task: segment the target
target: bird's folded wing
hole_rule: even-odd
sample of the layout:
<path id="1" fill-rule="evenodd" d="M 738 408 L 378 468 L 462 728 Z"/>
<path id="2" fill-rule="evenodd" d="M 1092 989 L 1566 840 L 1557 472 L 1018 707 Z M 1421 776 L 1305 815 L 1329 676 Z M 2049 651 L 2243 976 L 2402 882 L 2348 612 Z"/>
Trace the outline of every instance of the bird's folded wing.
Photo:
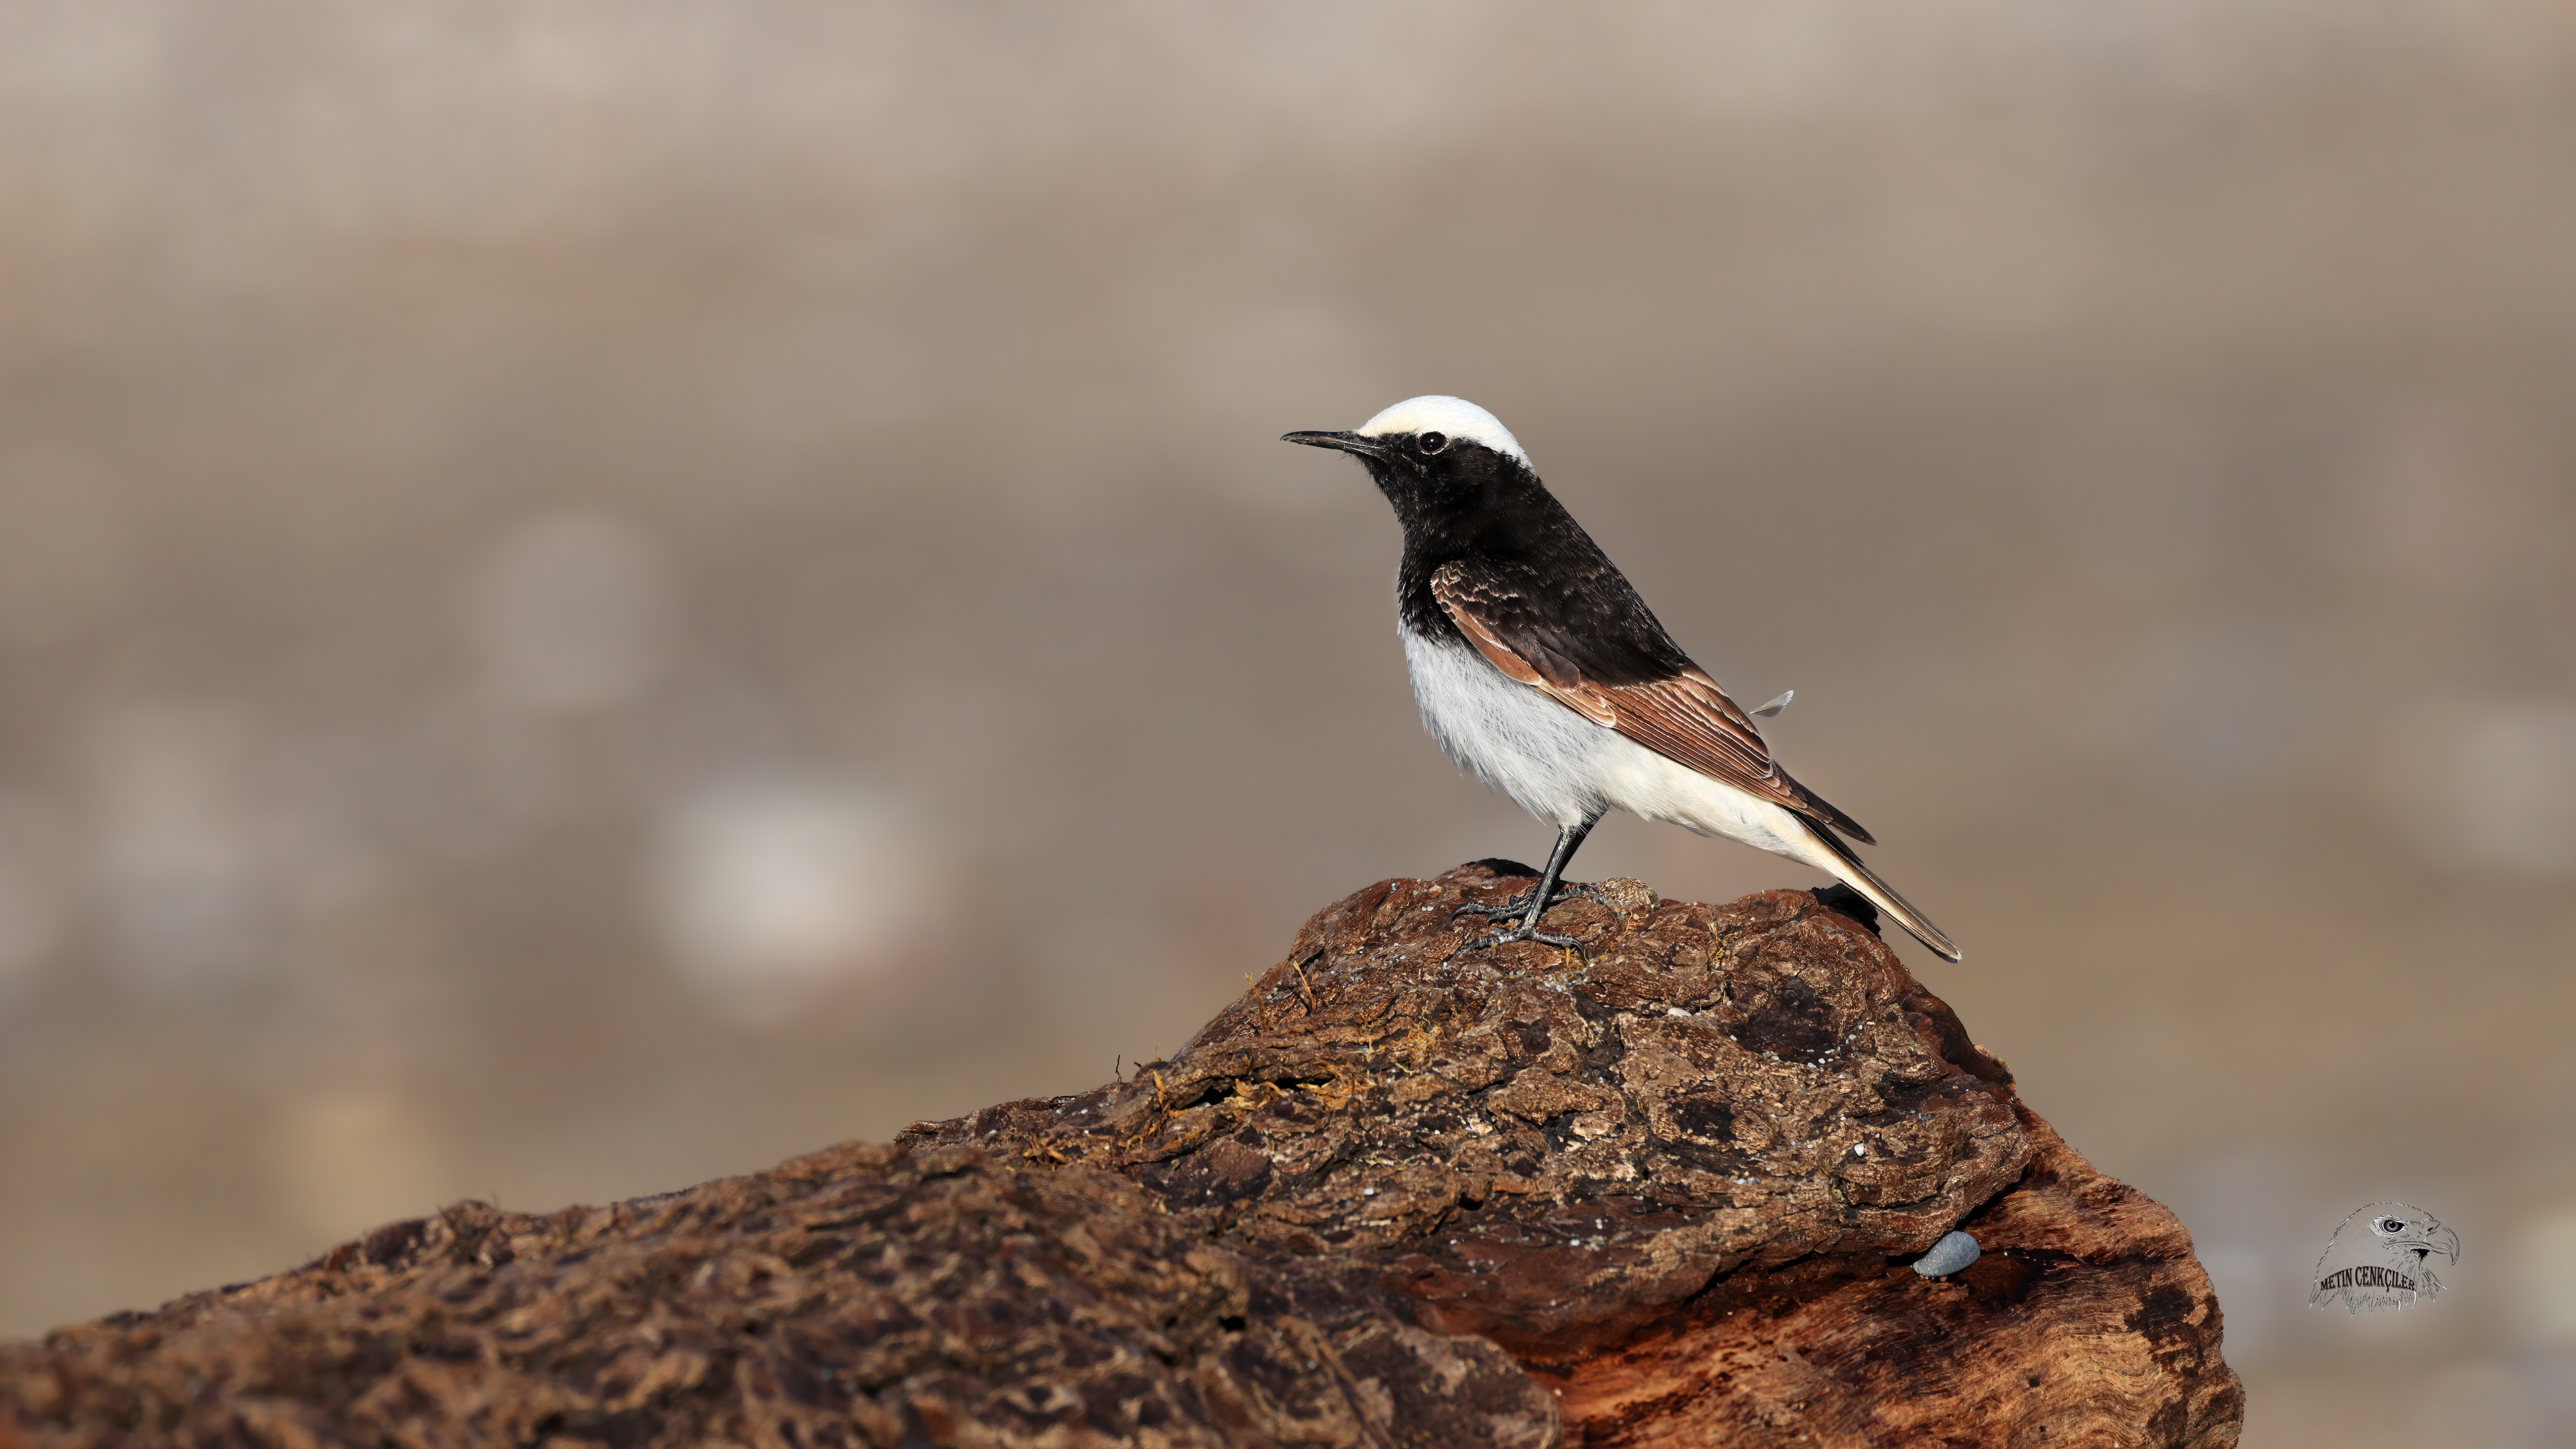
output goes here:
<path id="1" fill-rule="evenodd" d="M 1545 692 L 1586 717 L 1688 767 L 1798 813 L 1822 818 L 1807 794 L 1778 769 L 1750 719 L 1705 672 L 1691 666 L 1668 678 L 1609 685 L 1585 677 L 1578 662 L 1528 629 L 1515 628 L 1514 612 L 1469 583 L 1454 563 L 1433 574 L 1433 596 L 1479 653 L 1508 677 Z"/>

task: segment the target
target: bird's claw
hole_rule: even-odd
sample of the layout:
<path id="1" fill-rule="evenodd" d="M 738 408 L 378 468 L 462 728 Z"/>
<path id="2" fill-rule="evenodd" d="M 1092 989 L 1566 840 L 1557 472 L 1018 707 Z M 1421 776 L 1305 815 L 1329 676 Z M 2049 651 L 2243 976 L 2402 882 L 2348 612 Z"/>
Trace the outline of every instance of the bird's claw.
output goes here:
<path id="1" fill-rule="evenodd" d="M 1590 953 L 1587 944 L 1577 937 L 1540 932 L 1532 924 L 1525 925 L 1470 941 L 1458 948 L 1461 953 L 1481 951 L 1498 946 L 1528 941 L 1573 951 L 1588 961 Z"/>

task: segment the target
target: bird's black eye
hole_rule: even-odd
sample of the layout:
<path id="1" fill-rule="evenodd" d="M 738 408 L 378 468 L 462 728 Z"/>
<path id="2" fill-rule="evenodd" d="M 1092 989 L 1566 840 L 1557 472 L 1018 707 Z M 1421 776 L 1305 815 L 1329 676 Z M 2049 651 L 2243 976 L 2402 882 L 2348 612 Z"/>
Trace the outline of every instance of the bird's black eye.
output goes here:
<path id="1" fill-rule="evenodd" d="M 1449 441 L 1446 435 L 1437 431 L 1428 431 L 1418 434 L 1416 441 L 1418 449 L 1425 454 L 1437 454 L 1445 449 Z"/>
<path id="2" fill-rule="evenodd" d="M 2406 1225 L 2404 1220 L 2392 1218 L 2383 1219 L 2379 1226 L 2383 1232 L 2392 1234 L 2403 1230 Z"/>

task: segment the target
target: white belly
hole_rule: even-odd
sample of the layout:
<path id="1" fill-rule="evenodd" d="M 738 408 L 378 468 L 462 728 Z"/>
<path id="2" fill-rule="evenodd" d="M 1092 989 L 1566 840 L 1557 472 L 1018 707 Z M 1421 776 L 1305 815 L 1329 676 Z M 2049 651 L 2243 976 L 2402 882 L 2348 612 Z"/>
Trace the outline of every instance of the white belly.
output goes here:
<path id="1" fill-rule="evenodd" d="M 1615 809 L 1741 842 L 1836 872 L 1822 862 L 1831 858 L 1789 811 L 1700 773 L 1594 723 L 1539 691 L 1509 679 L 1463 643 L 1449 644 L 1401 631 L 1415 695 L 1426 727 L 1453 760 L 1535 816 L 1564 827 Z"/>

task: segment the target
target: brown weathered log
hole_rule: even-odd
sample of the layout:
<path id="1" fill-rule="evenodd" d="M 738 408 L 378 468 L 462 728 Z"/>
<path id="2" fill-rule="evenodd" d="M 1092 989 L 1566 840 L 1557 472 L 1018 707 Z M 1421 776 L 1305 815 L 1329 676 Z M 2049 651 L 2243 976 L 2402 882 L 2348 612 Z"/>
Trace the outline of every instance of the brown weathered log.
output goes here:
<path id="1" fill-rule="evenodd" d="M 1477 919 L 1453 913 L 1527 887 L 1524 869 L 1480 862 L 1433 881 L 1384 881 L 1319 913 L 1285 959 L 1171 1059 L 1081 1096 L 1009 1104 L 680 1193 L 536 1218 L 470 1204 L 377 1232 L 295 1272 L 0 1349 L 0 1416 L 38 1443 L 1142 1445 L 2232 1444 L 2242 1392 L 2219 1356 L 2219 1310 L 2180 1224 L 2147 1198 L 2098 1174 L 2012 1096 L 2010 1075 L 1865 927 L 1799 891 L 1764 892 L 1722 908 L 1660 900 L 1636 881 L 1609 881 L 1549 917 L 1590 946 L 1590 958 L 1534 944 L 1463 953 Z M 1950 1280 L 1922 1278 L 1909 1259 L 1962 1225 L 1986 1253 Z"/>

